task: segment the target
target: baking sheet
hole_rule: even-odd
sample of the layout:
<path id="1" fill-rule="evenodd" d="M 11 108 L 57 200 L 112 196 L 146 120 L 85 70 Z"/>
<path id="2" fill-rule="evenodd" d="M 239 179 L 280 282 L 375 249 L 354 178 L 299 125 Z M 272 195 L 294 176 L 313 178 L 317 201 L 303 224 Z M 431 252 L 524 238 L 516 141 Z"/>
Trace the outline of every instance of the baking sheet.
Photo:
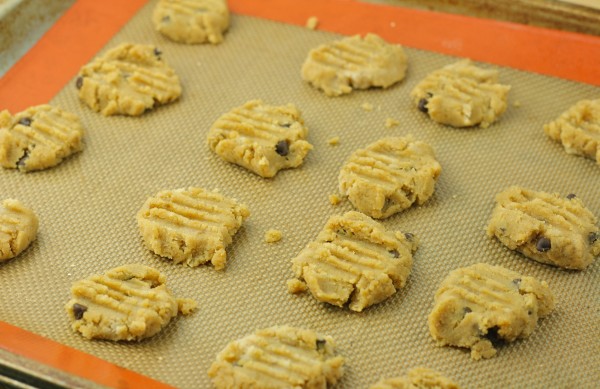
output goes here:
<path id="1" fill-rule="evenodd" d="M 551 192 L 576 193 L 595 214 L 600 216 L 600 169 L 594 161 L 572 156 L 544 135 L 541 127 L 581 98 L 598 98 L 597 87 L 500 67 L 501 81 L 512 85 L 509 108 L 499 122 L 486 129 L 454 129 L 435 124 L 411 105 L 408 94 L 414 85 L 428 73 L 458 58 L 407 48 L 409 68 L 406 80 L 387 90 L 358 91 L 348 96 L 329 98 L 300 80 L 300 67 L 309 49 L 340 36 L 235 14 L 223 45 L 185 46 L 168 41 L 154 31 L 149 18 L 155 2 L 149 2 L 105 48 L 127 41 L 156 44 L 181 77 L 184 90 L 181 100 L 137 118 L 100 116 L 79 103 L 73 81 L 50 102 L 79 115 L 86 128 L 85 151 L 50 170 L 27 174 L 6 170 L 0 172 L 0 198 L 16 197 L 34 209 L 40 219 L 39 239 L 18 258 L 0 265 L 0 318 L 7 322 L 177 387 L 211 387 L 206 372 L 216 354 L 230 341 L 264 327 L 285 324 L 310 328 L 334 336 L 348 363 L 339 388 L 363 388 L 383 377 L 399 375 L 411 367 L 424 366 L 440 370 L 466 387 L 591 387 L 600 380 L 600 302 L 598 262 L 581 272 L 569 272 L 529 261 L 484 235 L 496 193 L 512 184 Z M 353 209 L 348 202 L 332 207 L 327 196 L 337 192 L 337 173 L 351 152 L 382 137 L 410 134 L 433 145 L 443 170 L 432 199 L 423 206 L 412 208 L 383 222 L 387 227 L 413 232 L 421 239 L 407 286 L 390 299 L 359 314 L 320 303 L 309 295 L 288 295 L 284 281 L 293 276 L 290 261 L 320 230 L 330 215 Z M 433 305 L 433 295 L 444 276 L 453 269 L 479 262 L 500 265 L 547 281 L 557 298 L 557 311 L 542 321 L 530 338 L 502 347 L 494 359 L 473 362 L 465 350 L 437 347 L 428 332 L 426 318 Z M 91 342 L 72 332 L 63 305 L 68 301 L 71 282 L 132 261 L 155 267 L 167 275 L 167 283 L 177 296 L 196 298 L 200 307 L 194 315 L 175 319 L 160 335 L 140 343 Z M 252 213 L 228 250 L 227 270 L 218 273 L 212 267 L 186 268 L 160 258 L 145 249 L 138 232 L 134 216 L 147 198 L 161 190 L 191 186 L 215 189 L 246 204 Z M 256 97 L 272 104 L 294 103 L 302 112 L 314 147 L 301 168 L 281 172 L 273 179 L 263 179 L 217 158 L 206 146 L 207 128 L 223 113 Z M 276 244 L 264 243 L 264 232 L 272 227 L 282 230 L 284 239 Z M 389 116 L 402 122 L 389 130 L 383 124 Z M 331 147 L 326 140 L 339 135 L 340 145 Z M 370 113 L 360 107 L 365 101 L 375 107 Z"/>

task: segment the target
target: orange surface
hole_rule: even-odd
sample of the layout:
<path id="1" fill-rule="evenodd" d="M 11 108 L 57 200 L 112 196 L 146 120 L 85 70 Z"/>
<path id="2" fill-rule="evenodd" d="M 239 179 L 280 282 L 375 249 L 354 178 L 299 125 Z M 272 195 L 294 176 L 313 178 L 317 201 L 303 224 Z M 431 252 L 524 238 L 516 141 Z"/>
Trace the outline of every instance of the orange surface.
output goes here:
<path id="1" fill-rule="evenodd" d="M 408 46 L 492 63 L 592 84 L 600 86 L 600 38 L 494 21 L 362 3 L 350 0 L 228 0 L 232 12 L 300 25 L 304 25 L 309 16 L 316 16 L 319 20 L 319 29 L 346 34 L 374 32 L 388 40 Z M 32 105 L 46 103 L 74 77 L 81 66 L 90 60 L 146 2 L 146 0 L 78 0 L 49 31 L 0 81 L 0 109 L 8 109 L 15 112 Z M 134 387 L 159 388 L 168 386 L 79 351 L 41 337 L 0 321 L 0 348 L 107 386 L 122 388 Z"/>

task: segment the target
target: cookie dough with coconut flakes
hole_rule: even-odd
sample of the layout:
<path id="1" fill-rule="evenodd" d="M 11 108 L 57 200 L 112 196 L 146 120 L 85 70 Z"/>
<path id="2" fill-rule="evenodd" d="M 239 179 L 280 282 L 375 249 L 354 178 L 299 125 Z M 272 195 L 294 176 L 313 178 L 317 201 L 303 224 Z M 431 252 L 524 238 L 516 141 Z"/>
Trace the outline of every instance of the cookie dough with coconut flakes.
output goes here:
<path id="1" fill-rule="evenodd" d="M 348 303 L 349 309 L 359 312 L 370 306 L 384 301 L 405 285 L 412 268 L 412 254 L 417 250 L 417 240 L 413 234 L 386 230 L 384 226 L 360 212 L 350 211 L 341 216 L 332 216 L 314 241 L 308 244 L 291 263 L 297 279 L 305 283 L 312 294 L 317 300 L 341 307 Z M 288 282 L 288 292 L 297 293 L 304 289 L 296 282 Z"/>
<path id="2" fill-rule="evenodd" d="M 470 60 L 461 60 L 461 61 L 448 65 L 431 73 L 412 90 L 411 97 L 416 107 L 436 122 L 456 127 L 470 127 L 478 125 L 483 128 L 489 127 L 507 109 L 507 94 L 512 87 L 498 83 L 498 71 L 494 69 L 486 69 L 475 66 Z"/>
<path id="3" fill-rule="evenodd" d="M 404 79 L 407 67 L 407 58 L 401 46 L 388 43 L 376 34 L 369 33 L 362 37 L 357 35 L 322 45 L 310 51 L 301 69 L 302 78 L 329 96 L 336 96 L 351 93 L 353 89 L 367 89 L 373 87 L 387 88 Z"/>
<path id="4" fill-rule="evenodd" d="M 38 219 L 34 212 L 19 201 L 14 199 L 5 199 L 0 204 L 0 263 L 18 256 L 22 252 L 36 239 L 39 223 Z"/>

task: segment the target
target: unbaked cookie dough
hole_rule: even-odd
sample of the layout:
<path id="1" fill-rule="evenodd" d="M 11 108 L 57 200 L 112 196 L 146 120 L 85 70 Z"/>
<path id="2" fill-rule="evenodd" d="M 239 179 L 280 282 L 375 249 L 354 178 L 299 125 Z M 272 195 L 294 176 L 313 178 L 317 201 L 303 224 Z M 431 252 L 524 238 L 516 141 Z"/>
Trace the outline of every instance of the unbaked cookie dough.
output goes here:
<path id="1" fill-rule="evenodd" d="M 396 291 L 404 286 L 412 268 L 412 254 L 417 248 L 417 239 L 413 234 L 386 230 L 383 225 L 359 212 L 351 211 L 341 215 L 332 216 L 314 241 L 310 243 L 292 260 L 293 270 L 297 279 L 288 283 L 288 292 L 298 294 L 306 289 L 298 281 L 304 282 L 316 300 L 342 307 L 347 303 L 350 310 L 359 312 L 392 296 Z"/>
<path id="2" fill-rule="evenodd" d="M 425 368 L 416 368 L 411 370 L 404 376 L 380 380 L 380 381 L 370 387 L 370 389 L 459 389 L 459 385 L 447 378 L 437 371 Z"/>
<path id="3" fill-rule="evenodd" d="M 544 126 L 545 133 L 551 138 L 561 143 L 568 154 L 572 154 L 584 156 L 595 160 L 600 165 L 600 99 L 594 100 L 581 100 L 561 115 L 554 121 Z"/>
<path id="4" fill-rule="evenodd" d="M 95 111 L 107 116 L 118 114 L 137 116 L 154 107 L 175 101 L 181 94 L 181 86 L 179 78 L 174 71 L 162 58 L 162 52 L 157 48 L 151 45 L 124 43 L 95 59 L 90 63 L 82 67 L 76 80 L 76 87 L 79 91 L 79 96 L 82 101 Z"/>
<path id="5" fill-rule="evenodd" d="M 273 177 L 282 169 L 299 167 L 303 162 L 305 157 L 312 148 L 311 144 L 306 141 L 308 131 L 298 109 L 291 104 L 283 106 L 274 106 L 268 105 L 259 100 L 252 100 L 220 117 L 209 130 L 207 142 L 210 149 L 226 161 L 239 165 L 262 177 L 268 178 Z"/>
<path id="6" fill-rule="evenodd" d="M 0 164 L 6 168 L 15 168 L 23 172 L 40 170 L 55 166 L 69 156 L 84 149 L 82 140 L 84 131 L 79 118 L 75 115 L 58 108 L 47 105 L 39 105 L 27 109 L 13 116 L 6 110 L 0 112 Z"/>
<path id="7" fill-rule="evenodd" d="M 223 33 L 229 28 L 229 11 L 226 0 L 160 0 L 154 10 L 152 19 L 156 29 L 161 33 L 174 41 L 184 43 L 191 44 L 204 43 L 209 42 L 213 44 L 217 44 L 223 41 Z"/>
<path id="8" fill-rule="evenodd" d="M 527 257 L 536 261 L 569 269 L 583 269 L 590 265 L 600 253 L 600 231 L 597 218 L 586 208 L 581 200 L 574 194 L 570 194 L 565 197 L 555 194 L 534 191 L 518 187 L 510 187 L 496 196 L 496 205 L 487 229 L 488 236 L 494 236 L 510 249 L 518 251 Z"/>
<path id="9" fill-rule="evenodd" d="M 472 64 L 470 60 L 463 60 L 453 63 L 431 73 L 414 88 L 411 93 L 411 98 L 420 111 L 428 114 L 431 119 L 439 123 L 457 127 L 469 127 L 478 125 L 484 129 L 497 120 L 507 107 L 507 94 L 512 87 L 498 83 L 498 71 L 494 69 L 483 69 Z"/>
<path id="10" fill-rule="evenodd" d="M 495 347 L 502 342 L 509 342 L 528 337 L 535 329 L 538 319 L 547 316 L 554 308 L 554 298 L 546 283 L 501 267 L 480 263 L 471 266 L 454 270 L 444 279 L 435 295 L 435 305 L 428 318 L 430 333 L 439 344 L 470 348 L 472 358 L 476 360 L 493 357 L 497 351 Z"/>
<path id="11" fill-rule="evenodd" d="M 337 96 L 350 93 L 354 89 L 367 89 L 371 87 L 379 87 L 386 88 L 402 80 L 405 76 L 407 65 L 407 58 L 401 46 L 388 43 L 376 34 L 369 33 L 363 37 L 356 35 L 322 45 L 310 51 L 301 69 L 302 78 L 329 96 Z"/>
<path id="12" fill-rule="evenodd" d="M 65 308 L 72 322 L 72 329 L 89 339 L 103 339 L 115 341 L 126 341 L 139 340 L 153 336 L 162 330 L 179 313 L 186 315 L 192 312 L 198 304 L 190 299 L 178 299 L 174 297 L 165 285 L 165 276 L 154 269 L 140 264 L 130 264 L 109 270 L 103 275 L 93 275 L 88 278 L 75 282 L 71 288 L 72 299 L 66 304 Z"/>
<path id="13" fill-rule="evenodd" d="M 374 218 L 386 218 L 407 208 L 414 204 L 421 205 L 431 197 L 434 191 L 435 183 L 441 172 L 441 167 L 435 158 L 434 151 L 428 144 L 414 140 L 412 136 L 383 138 L 363 149 L 356 150 L 345 163 L 339 174 L 339 189 L 341 194 L 347 196 L 351 203 L 360 211 Z"/>
<path id="14" fill-rule="evenodd" d="M 0 263 L 15 257 L 27 248 L 36 238 L 39 224 L 38 219 L 34 212 L 25 206 L 20 201 L 13 199 L 5 199 L 0 204 Z"/>
<path id="15" fill-rule="evenodd" d="M 195 267 L 210 261 L 217 270 L 224 269 L 227 258 L 225 248 L 232 242 L 232 238 L 236 233 L 250 213 L 246 206 L 238 203 L 235 199 L 228 198 L 218 193 L 200 188 L 191 188 L 162 191 L 147 200 L 136 216 L 141 235 L 148 249 L 163 257 L 171 258 L 176 263 L 185 262 L 188 266 Z"/>
<path id="16" fill-rule="evenodd" d="M 285 326 L 277 326 L 260 330 L 253 334 L 232 342 L 221 351 L 209 369 L 208 374 L 217 389 L 243 388 L 258 388 L 265 389 L 288 388 L 303 388 L 312 389 L 332 387 L 343 375 L 344 358 L 336 355 L 334 339 L 330 336 L 322 335 L 310 330 Z"/>

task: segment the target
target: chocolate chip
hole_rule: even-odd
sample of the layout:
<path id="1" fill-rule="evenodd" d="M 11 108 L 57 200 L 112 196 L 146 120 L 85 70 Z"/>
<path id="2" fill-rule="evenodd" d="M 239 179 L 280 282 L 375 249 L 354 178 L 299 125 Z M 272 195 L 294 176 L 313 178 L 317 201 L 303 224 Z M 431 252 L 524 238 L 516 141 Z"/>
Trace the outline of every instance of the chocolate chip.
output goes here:
<path id="1" fill-rule="evenodd" d="M 428 113 L 428 108 L 427 106 L 428 100 L 424 98 L 421 98 L 418 103 L 418 108 L 421 112 Z"/>
<path id="2" fill-rule="evenodd" d="M 154 54 L 155 56 L 160 58 L 160 56 L 162 53 L 158 48 L 154 48 Z"/>
<path id="3" fill-rule="evenodd" d="M 550 239 L 546 238 L 547 237 L 543 237 L 539 239 L 536 244 L 536 247 L 539 252 L 545 252 L 550 250 L 551 248 L 551 243 Z"/>
<path id="4" fill-rule="evenodd" d="M 326 340 L 324 339 L 317 339 L 316 342 L 316 346 L 318 350 L 323 350 L 326 344 Z"/>
<path id="5" fill-rule="evenodd" d="M 472 310 L 470 307 L 464 307 L 463 310 L 463 312 L 465 315 L 473 311 Z"/>
<path id="6" fill-rule="evenodd" d="M 18 123 L 24 126 L 30 126 L 32 122 L 32 119 L 28 117 L 27 117 L 20 119 Z"/>
<path id="7" fill-rule="evenodd" d="M 414 234 L 413 234 L 409 232 L 408 232 L 404 234 L 406 239 L 409 241 L 412 241 L 414 237 Z"/>
<path id="8" fill-rule="evenodd" d="M 78 90 L 82 88 L 83 84 L 83 78 L 84 77 L 81 76 L 77 77 L 75 85 Z"/>
<path id="9" fill-rule="evenodd" d="M 74 303 L 72 309 L 73 313 L 76 320 L 78 320 L 82 319 L 84 314 L 88 309 L 86 306 L 76 303 Z"/>
<path id="10" fill-rule="evenodd" d="M 518 279 L 513 279 L 512 282 L 514 284 L 518 287 L 520 284 L 522 280 L 521 278 L 516 278 Z"/>
<path id="11" fill-rule="evenodd" d="M 279 125 L 282 127 L 286 128 L 290 128 L 292 124 L 293 123 L 280 123 Z"/>
<path id="12" fill-rule="evenodd" d="M 289 144 L 287 140 L 281 140 L 276 144 L 275 149 L 276 153 L 282 156 L 287 156 L 289 152 Z"/>
<path id="13" fill-rule="evenodd" d="M 399 254 L 398 250 L 392 249 L 394 250 L 390 250 L 389 253 L 395 258 L 399 258 Z"/>
<path id="14" fill-rule="evenodd" d="M 566 196 L 566 198 L 570 200 L 573 200 L 571 199 L 576 198 L 576 195 L 574 193 L 571 193 Z"/>
<path id="15" fill-rule="evenodd" d="M 500 336 L 499 331 L 500 328 L 497 326 L 493 326 L 487 330 L 487 332 L 483 337 L 488 340 L 495 346 L 502 343 L 505 340 Z"/>
<path id="16" fill-rule="evenodd" d="M 589 244 L 594 244 L 598 239 L 599 238 L 598 233 L 592 232 L 588 234 L 588 240 Z"/>
<path id="17" fill-rule="evenodd" d="M 167 15 L 162 18 L 162 22 L 169 22 L 171 20 L 170 16 Z"/>
<path id="18" fill-rule="evenodd" d="M 22 168 L 25 167 L 27 159 L 28 159 L 30 154 L 30 150 L 29 149 L 25 149 L 23 154 L 16 163 L 16 167 L 18 168 Z"/>

